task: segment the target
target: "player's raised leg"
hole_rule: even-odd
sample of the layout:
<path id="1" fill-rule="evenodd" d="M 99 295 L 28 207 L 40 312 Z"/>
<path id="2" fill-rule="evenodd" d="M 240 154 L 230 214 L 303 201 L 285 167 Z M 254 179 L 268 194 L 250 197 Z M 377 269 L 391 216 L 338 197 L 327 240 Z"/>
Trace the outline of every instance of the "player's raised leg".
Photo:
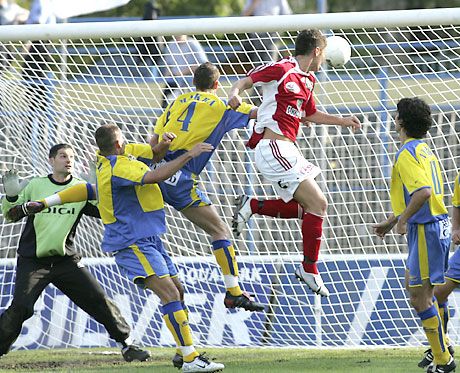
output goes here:
<path id="1" fill-rule="evenodd" d="M 254 301 L 249 295 L 241 290 L 238 280 L 238 266 L 234 247 L 232 243 L 229 239 L 230 234 L 226 225 L 216 212 L 214 206 L 210 205 L 205 206 L 189 207 L 181 211 L 187 219 L 202 229 L 211 236 L 213 250 L 216 260 L 222 271 L 226 288 L 227 289 L 224 301 L 227 308 L 242 308 L 249 311 L 264 311 L 264 306 Z"/>
<path id="2" fill-rule="evenodd" d="M 256 214 L 286 219 L 291 218 L 297 218 L 302 219 L 302 227 L 303 249 L 304 260 L 295 272 L 296 277 L 307 284 L 314 292 L 323 296 L 328 296 L 329 292 L 324 284 L 317 267 L 317 262 L 321 243 L 323 219 L 326 213 L 327 205 L 327 200 L 315 180 L 311 177 L 302 181 L 295 190 L 293 197 L 290 201 L 286 202 L 281 199 L 266 200 L 262 199 L 252 199 L 246 196 L 239 197 L 240 202 L 234 215 L 233 226 L 235 231 L 244 226 L 246 222 L 252 214 Z"/>
<path id="3" fill-rule="evenodd" d="M 260 199 L 252 198 L 246 195 L 236 197 L 234 214 L 232 224 L 233 231 L 238 236 L 241 234 L 252 215 L 256 214 L 278 218 L 287 219 L 293 218 L 302 219 L 304 214 L 304 209 L 297 201 L 293 200 L 285 202 L 281 199 Z"/>

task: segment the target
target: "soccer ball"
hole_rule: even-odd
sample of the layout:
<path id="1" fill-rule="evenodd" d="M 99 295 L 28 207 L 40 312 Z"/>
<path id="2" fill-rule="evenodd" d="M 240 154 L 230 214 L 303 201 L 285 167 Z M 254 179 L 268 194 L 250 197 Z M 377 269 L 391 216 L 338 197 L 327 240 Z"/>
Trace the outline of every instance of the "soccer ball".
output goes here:
<path id="1" fill-rule="evenodd" d="M 331 36 L 327 38 L 327 45 L 325 50 L 325 54 L 326 60 L 330 66 L 335 67 L 341 67 L 349 61 L 351 57 L 351 49 L 350 45 L 347 40 L 339 36 Z"/>

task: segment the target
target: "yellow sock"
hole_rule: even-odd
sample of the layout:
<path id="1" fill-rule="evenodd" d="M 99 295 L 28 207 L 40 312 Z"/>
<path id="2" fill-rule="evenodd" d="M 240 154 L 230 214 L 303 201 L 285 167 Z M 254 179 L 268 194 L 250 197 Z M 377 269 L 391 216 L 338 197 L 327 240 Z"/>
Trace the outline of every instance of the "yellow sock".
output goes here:
<path id="1" fill-rule="evenodd" d="M 443 328 L 436 305 L 434 303 L 430 308 L 418 314 L 421 319 L 423 327 L 432 351 L 434 358 L 435 364 L 443 365 L 448 363 L 450 357 L 450 353 L 448 352 L 447 345 Z"/>
<path id="2" fill-rule="evenodd" d="M 189 320 L 189 312 L 186 306 L 184 301 L 181 301 L 182 307 L 186 315 L 187 320 Z M 181 356 L 183 355 L 181 350 L 178 346 L 176 349 L 176 354 L 177 354 Z"/>
<path id="3" fill-rule="evenodd" d="M 450 316 L 449 312 L 448 303 L 449 302 L 446 302 L 442 304 L 438 304 L 439 314 L 443 328 L 446 337 L 446 341 L 448 346 L 450 345 L 450 341 L 448 336 L 447 333 L 447 327 Z"/>
<path id="4" fill-rule="evenodd" d="M 179 354 L 184 355 L 184 361 L 187 362 L 193 361 L 194 358 L 199 355 L 195 350 L 193 346 L 193 339 L 187 316 L 180 301 L 175 301 L 167 304 L 162 307 L 163 311 L 163 317 L 169 330 L 173 336 L 178 348 Z M 184 348 L 187 352 L 185 355 L 183 352 Z"/>
<path id="5" fill-rule="evenodd" d="M 239 296 L 243 293 L 240 287 L 238 286 L 235 287 L 227 288 L 227 290 L 231 295 L 235 296 Z"/>
<path id="6" fill-rule="evenodd" d="M 217 240 L 212 243 L 213 247 L 213 252 L 215 256 L 217 262 L 221 269 L 224 276 L 224 280 L 226 288 L 232 295 L 237 296 L 241 295 L 242 291 L 239 286 L 238 281 L 238 267 L 236 259 L 235 251 L 233 246 L 229 240 Z"/>

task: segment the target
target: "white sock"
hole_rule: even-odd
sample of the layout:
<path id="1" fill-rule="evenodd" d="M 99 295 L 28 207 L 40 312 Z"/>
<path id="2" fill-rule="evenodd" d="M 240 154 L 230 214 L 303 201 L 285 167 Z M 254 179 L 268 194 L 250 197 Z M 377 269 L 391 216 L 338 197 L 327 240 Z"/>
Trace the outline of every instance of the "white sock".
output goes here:
<path id="1" fill-rule="evenodd" d="M 191 346 L 179 346 L 180 349 L 182 353 L 183 357 L 187 356 L 191 354 L 196 351 L 193 345 Z"/>
<path id="2" fill-rule="evenodd" d="M 239 286 L 238 281 L 238 277 L 233 275 L 224 275 L 224 283 L 226 288 L 231 288 Z"/>
<path id="3" fill-rule="evenodd" d="M 129 346 L 133 344 L 133 341 L 131 337 L 129 335 L 129 337 L 125 339 L 124 344 L 125 342 L 126 346 Z"/>

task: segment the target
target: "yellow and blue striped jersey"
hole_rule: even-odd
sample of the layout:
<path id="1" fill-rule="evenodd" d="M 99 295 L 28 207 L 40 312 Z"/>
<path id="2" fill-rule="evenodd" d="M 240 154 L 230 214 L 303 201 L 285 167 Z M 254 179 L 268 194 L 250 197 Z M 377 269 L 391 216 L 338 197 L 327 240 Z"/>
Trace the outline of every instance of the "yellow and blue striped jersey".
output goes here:
<path id="1" fill-rule="evenodd" d="M 458 174 L 455 180 L 453 197 L 452 202 L 453 206 L 456 207 L 460 207 L 460 174 Z"/>
<path id="2" fill-rule="evenodd" d="M 152 163 L 153 153 L 151 146 L 148 144 L 126 144 L 125 148 L 124 155 L 130 155 L 140 161 L 148 165 Z"/>
<path id="3" fill-rule="evenodd" d="M 249 116 L 254 107 L 248 104 L 244 103 L 236 110 L 232 110 L 225 102 L 212 93 L 204 92 L 190 92 L 182 95 L 175 99 L 167 108 L 157 121 L 153 132 L 161 137 L 164 132 L 172 132 L 178 137 L 172 141 L 169 151 L 164 159 L 168 161 L 172 160 L 191 149 L 197 144 L 202 142 L 206 142 L 212 144 L 216 148 L 226 133 L 233 129 L 246 127 L 249 121 Z M 204 153 L 188 162 L 183 168 L 197 175 L 201 172 L 212 155 L 212 153 Z"/>
<path id="4" fill-rule="evenodd" d="M 150 146 L 142 144 L 130 144 L 126 146 L 125 154 L 105 156 L 98 154 L 96 173 L 97 179 L 98 206 L 105 228 L 102 249 L 106 251 L 116 251 L 127 247 L 140 239 L 161 234 L 166 231 L 165 220 L 164 204 L 161 192 L 157 184 L 143 184 L 143 178 L 150 169 L 135 157 L 148 158 L 152 153 L 148 153 Z"/>
<path id="5" fill-rule="evenodd" d="M 407 221 L 409 223 L 423 224 L 440 220 L 447 218 L 447 210 L 443 202 L 444 194 L 444 187 L 440 168 L 438 160 L 426 143 L 418 139 L 409 138 L 404 144 L 395 156 L 395 162 L 392 171 L 390 193 L 391 204 L 395 216 L 399 216 L 406 208 L 410 201 L 412 194 L 418 190 L 425 188 L 431 188 L 432 193 L 430 199 Z"/>

